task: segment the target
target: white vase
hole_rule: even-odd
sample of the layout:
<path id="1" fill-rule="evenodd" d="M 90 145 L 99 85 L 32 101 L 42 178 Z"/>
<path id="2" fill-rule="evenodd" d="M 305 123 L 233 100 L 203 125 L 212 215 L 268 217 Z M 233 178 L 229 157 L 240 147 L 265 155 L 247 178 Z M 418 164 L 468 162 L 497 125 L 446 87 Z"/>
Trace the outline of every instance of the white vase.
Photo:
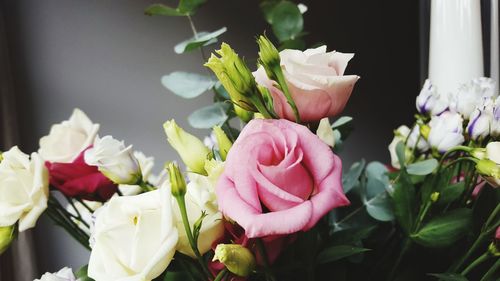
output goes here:
<path id="1" fill-rule="evenodd" d="M 445 94 L 456 91 L 460 85 L 469 81 L 474 78 L 485 76 L 484 75 L 481 21 L 480 0 L 432 0 L 431 5 L 430 43 L 429 52 L 429 78 L 440 93 Z"/>

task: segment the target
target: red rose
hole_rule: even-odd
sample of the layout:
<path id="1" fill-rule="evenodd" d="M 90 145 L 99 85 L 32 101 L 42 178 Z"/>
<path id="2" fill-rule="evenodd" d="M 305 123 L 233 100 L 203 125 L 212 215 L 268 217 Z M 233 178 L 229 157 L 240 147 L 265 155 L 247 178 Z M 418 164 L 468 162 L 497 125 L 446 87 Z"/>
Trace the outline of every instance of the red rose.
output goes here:
<path id="1" fill-rule="evenodd" d="M 45 163 L 49 171 L 50 177 L 50 184 L 55 187 L 68 197 L 80 197 L 87 200 L 100 201 L 106 201 L 117 191 L 117 185 L 104 176 L 101 172 L 99 172 L 97 167 L 87 165 L 84 160 L 84 149 L 72 163 L 55 163 L 47 162 Z"/>

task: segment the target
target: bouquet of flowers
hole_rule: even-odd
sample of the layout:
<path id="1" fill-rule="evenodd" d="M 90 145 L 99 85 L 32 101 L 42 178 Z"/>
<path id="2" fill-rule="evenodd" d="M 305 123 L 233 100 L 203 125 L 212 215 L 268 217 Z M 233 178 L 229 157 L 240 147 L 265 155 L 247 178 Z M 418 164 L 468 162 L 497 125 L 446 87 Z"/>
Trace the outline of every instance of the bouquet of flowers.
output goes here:
<path id="1" fill-rule="evenodd" d="M 303 51 L 286 47 L 292 40 L 276 27 L 281 51 L 265 36 L 258 36 L 258 64 L 255 71 L 225 42 L 204 63 L 218 79 L 176 72 L 164 77 L 163 83 L 176 94 L 192 98 L 210 89 L 214 91 L 214 104 L 190 115 L 190 123 L 198 127 L 210 125 L 213 133 L 203 141 L 178 126 L 173 119 L 164 123 L 167 141 L 179 155 L 183 163 L 167 162 L 159 175 L 152 174 L 154 160 L 111 136 L 98 136 L 99 125 L 92 122 L 83 111 L 76 108 L 69 119 L 53 126 L 48 135 L 41 138 L 39 151 L 28 155 L 14 147 L 0 155 L 0 253 L 6 250 L 18 233 L 34 227 L 40 215 L 45 214 L 90 252 L 89 264 L 76 271 L 64 267 L 60 272 L 44 274 L 40 280 L 128 280 L 132 281 L 175 280 L 498 280 L 500 264 L 500 101 L 490 78 L 478 78 L 462 86 L 458 92 L 445 96 L 428 80 L 417 98 L 415 121 L 411 127 L 399 126 L 389 147 L 392 164 L 357 162 L 343 172 L 341 159 L 337 155 L 351 128 L 351 117 L 339 117 L 359 77 L 343 74 L 353 54 L 329 51 L 325 45 Z M 201 1 L 182 1 L 177 9 L 157 4 L 147 8 L 150 14 L 190 16 Z M 217 32 L 200 34 L 196 34 L 178 48 L 199 48 L 217 36 Z M 270 18 L 291 5 L 300 14 L 299 7 L 286 0 L 265 7 Z M 193 87 L 180 87 L 176 81 L 191 80 Z"/>

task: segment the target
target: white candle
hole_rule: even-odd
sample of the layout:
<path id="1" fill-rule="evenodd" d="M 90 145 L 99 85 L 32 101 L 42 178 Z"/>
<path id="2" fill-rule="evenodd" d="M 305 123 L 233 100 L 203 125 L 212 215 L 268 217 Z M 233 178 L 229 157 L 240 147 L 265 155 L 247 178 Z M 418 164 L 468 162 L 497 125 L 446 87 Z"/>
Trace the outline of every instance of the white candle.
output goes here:
<path id="1" fill-rule="evenodd" d="M 499 51 L 500 53 L 499 46 L 499 13 L 498 0 L 491 0 L 491 29 L 490 54 L 491 52 L 490 59 L 490 65 L 491 73 L 490 77 L 496 81 L 496 92 L 499 88 L 500 79 L 499 70 Z"/>
<path id="2" fill-rule="evenodd" d="M 445 94 L 456 91 L 460 85 L 469 81 L 474 78 L 484 76 L 482 42 L 481 23 L 480 0 L 432 0 L 431 5 L 431 23 L 430 38 L 429 61 L 429 78 L 440 93 Z"/>

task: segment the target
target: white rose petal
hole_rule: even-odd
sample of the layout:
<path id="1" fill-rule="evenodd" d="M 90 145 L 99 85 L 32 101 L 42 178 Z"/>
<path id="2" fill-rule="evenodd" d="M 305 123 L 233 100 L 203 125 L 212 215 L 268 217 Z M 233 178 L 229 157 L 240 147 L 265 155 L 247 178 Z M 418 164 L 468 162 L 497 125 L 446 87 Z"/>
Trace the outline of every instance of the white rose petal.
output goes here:
<path id="1" fill-rule="evenodd" d="M 449 98 L 445 95 L 440 95 L 437 90 L 437 88 L 433 85 L 429 79 L 427 79 L 424 84 L 419 95 L 417 96 L 416 103 L 417 110 L 422 114 L 428 114 L 432 116 L 441 114 L 443 112 L 448 108 L 449 104 Z"/>
<path id="2" fill-rule="evenodd" d="M 51 162 L 66 163 L 70 163 L 77 158 L 80 153 L 93 144 L 99 128 L 99 124 L 93 124 L 84 112 L 78 109 L 74 109 L 73 113 L 69 119 L 59 124 L 52 125 L 49 135 L 45 136 L 40 139 L 40 144 L 39 155 L 45 160 Z"/>
<path id="3" fill-rule="evenodd" d="M 132 146 L 125 147 L 124 143 L 117 140 L 108 135 L 102 138 L 97 137 L 94 143 L 94 146 L 86 151 L 84 157 L 85 161 L 88 165 L 95 166 L 107 177 L 117 184 L 136 184 L 141 177 L 141 170 L 139 164 L 132 151 Z"/>
<path id="4" fill-rule="evenodd" d="M 486 148 L 486 152 L 487 158 L 491 160 L 500 165 L 500 142 L 491 142 L 487 144 Z"/>
<path id="5" fill-rule="evenodd" d="M 73 273 L 72 269 L 65 267 L 59 271 L 55 273 L 45 273 L 40 279 L 36 279 L 33 281 L 76 281 L 76 278 Z"/>
<path id="6" fill-rule="evenodd" d="M 450 110 L 461 114 L 465 118 L 463 119 L 469 120 L 474 110 L 482 104 L 484 99 L 489 99 L 493 97 L 495 93 L 494 91 L 496 82 L 490 78 L 482 77 L 474 79 L 467 83 L 461 86 L 456 93 L 451 94 L 450 101 Z"/>
<path id="7" fill-rule="evenodd" d="M 0 164 L 0 226 L 9 226 L 14 224 L 19 221 L 19 232 L 34 227 L 38 218 L 47 207 L 47 202 L 49 194 L 49 187 L 48 172 L 42 159 L 37 153 L 32 153 L 31 158 L 22 152 L 17 147 L 13 147 L 2 155 L 3 159 Z"/>
<path id="8" fill-rule="evenodd" d="M 150 281 L 157 277 L 166 269 L 173 257 L 178 239 L 178 233 L 173 221 L 170 190 L 169 185 L 163 185 L 160 189 L 134 196 L 114 197 L 95 213 L 96 217 L 91 239 L 93 240 L 88 272 L 89 276 L 97 281 L 121 280 L 134 281 Z"/>

